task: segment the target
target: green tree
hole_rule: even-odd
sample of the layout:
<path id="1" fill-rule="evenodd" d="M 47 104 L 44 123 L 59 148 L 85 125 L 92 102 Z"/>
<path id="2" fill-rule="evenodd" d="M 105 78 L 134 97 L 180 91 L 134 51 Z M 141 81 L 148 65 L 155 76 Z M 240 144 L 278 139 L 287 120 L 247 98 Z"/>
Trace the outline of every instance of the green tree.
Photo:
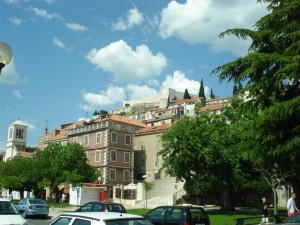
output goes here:
<path id="1" fill-rule="evenodd" d="M 213 92 L 213 89 L 211 89 L 210 97 L 213 99 L 215 98 L 215 96 Z"/>
<path id="2" fill-rule="evenodd" d="M 249 91 L 249 96 L 247 104 L 260 111 L 258 118 L 248 125 L 241 135 L 243 139 L 242 143 L 243 147 L 258 168 L 266 170 L 266 165 L 277 165 L 282 169 L 284 174 L 288 172 L 290 181 L 296 188 L 296 177 L 299 177 L 299 161 L 300 153 L 299 149 L 300 143 L 300 59 L 299 55 L 300 43 L 300 0 L 286 0 L 282 1 L 274 0 L 258 0 L 258 2 L 263 2 L 268 3 L 268 8 L 270 13 L 258 20 L 255 25 L 253 30 L 249 29 L 230 29 L 220 34 L 221 38 L 227 35 L 234 35 L 243 39 L 250 38 L 252 42 L 247 55 L 227 64 L 218 67 L 211 72 L 218 75 L 221 81 L 227 80 L 235 83 L 242 82 L 247 82 L 242 91 Z"/>
<path id="3" fill-rule="evenodd" d="M 34 160 L 35 176 L 39 178 L 40 181 L 46 181 L 38 183 L 41 185 L 44 183 L 49 184 L 52 191 L 58 196 L 58 186 L 62 183 L 66 183 L 74 185 L 79 185 L 85 182 L 92 182 L 97 180 L 98 174 L 97 170 L 88 163 L 88 160 L 83 146 L 77 143 L 72 143 L 65 146 L 58 144 L 51 144 L 41 151 L 38 151 L 34 156 Z"/>
<path id="4" fill-rule="evenodd" d="M 205 93 L 204 88 L 203 79 L 201 79 L 200 87 L 199 91 L 199 95 L 197 96 L 201 97 L 205 97 Z"/>
<path id="5" fill-rule="evenodd" d="M 194 113 L 197 115 L 199 115 L 200 111 L 201 106 L 202 108 L 202 103 L 200 102 L 196 102 L 195 104 Z"/>
<path id="6" fill-rule="evenodd" d="M 104 115 L 104 114 L 108 114 L 108 111 L 106 110 L 100 110 L 99 114 Z"/>
<path id="7" fill-rule="evenodd" d="M 16 190 L 20 191 L 21 195 L 22 198 L 23 196 L 24 190 L 32 190 L 35 184 L 31 173 L 32 169 L 32 160 L 18 155 L 7 161 L 6 162 L 2 161 L 0 163 L 0 187 L 12 190 Z"/>
<path id="8" fill-rule="evenodd" d="M 187 88 L 186 90 L 185 88 L 185 90 L 184 94 L 183 99 L 191 99 L 190 95 Z"/>
<path id="9" fill-rule="evenodd" d="M 241 169 L 242 165 L 234 150 L 230 148 L 233 144 L 238 142 L 238 130 L 235 131 L 227 124 L 226 119 L 223 115 L 215 115 L 206 113 L 202 113 L 199 117 L 192 118 L 185 116 L 177 123 L 171 127 L 161 136 L 162 140 L 162 149 L 159 153 L 163 159 L 163 164 L 161 170 L 165 170 L 169 174 L 174 174 L 178 180 L 185 181 L 184 187 L 188 194 L 192 195 L 199 196 L 209 193 L 222 193 L 222 199 L 221 206 L 222 210 L 233 210 L 232 196 L 234 192 L 241 188 L 241 183 L 245 180 Z"/>

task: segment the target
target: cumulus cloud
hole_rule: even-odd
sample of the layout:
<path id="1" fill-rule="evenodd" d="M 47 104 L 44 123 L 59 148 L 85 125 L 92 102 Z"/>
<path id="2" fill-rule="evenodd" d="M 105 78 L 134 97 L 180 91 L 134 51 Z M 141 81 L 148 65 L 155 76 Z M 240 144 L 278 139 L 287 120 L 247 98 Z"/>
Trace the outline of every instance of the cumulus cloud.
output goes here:
<path id="1" fill-rule="evenodd" d="M 137 46 L 135 50 L 128 46 L 126 42 L 122 40 L 118 40 L 120 41 L 114 42 L 103 48 L 98 50 L 93 48 L 86 56 L 87 59 L 98 68 L 113 73 L 114 77 L 116 81 L 120 81 L 135 82 L 140 80 L 151 79 L 154 77 L 158 77 L 167 64 L 167 60 L 162 53 L 157 53 L 155 56 L 145 44 Z"/>
<path id="2" fill-rule="evenodd" d="M 66 23 L 67 28 L 68 28 L 74 31 L 86 31 L 87 29 L 88 28 L 84 26 L 77 23 Z"/>
<path id="3" fill-rule="evenodd" d="M 219 34 L 227 29 L 240 27 L 243 28 L 251 28 L 257 20 L 267 13 L 265 4 L 257 4 L 256 0 L 249 0 L 245 1 L 235 0 L 226 1 L 212 0 L 188 0 L 184 3 L 179 3 L 175 1 L 171 1 L 166 8 L 163 9 L 161 15 L 161 20 L 159 26 L 159 33 L 162 38 L 168 38 L 174 36 L 190 44 L 208 44 L 214 52 L 226 51 L 230 51 L 237 55 L 241 55 L 245 54 L 249 45 L 250 41 L 243 41 L 229 36 L 223 39 L 219 39 Z"/>
<path id="4" fill-rule="evenodd" d="M 155 89 L 151 88 L 146 85 L 141 85 L 143 86 L 129 84 L 129 85 L 126 86 L 126 89 L 129 93 L 129 99 L 138 99 L 149 96 L 153 96 L 158 95 L 158 93 Z"/>
<path id="5" fill-rule="evenodd" d="M 14 16 L 13 16 L 9 18 L 10 23 L 12 23 L 14 25 L 18 26 L 22 24 L 22 19 L 18 18 Z"/>
<path id="6" fill-rule="evenodd" d="M 124 88 L 116 86 L 110 86 L 106 91 L 102 91 L 99 93 L 87 93 L 86 91 L 82 91 L 82 95 L 84 102 L 84 104 L 80 105 L 80 108 L 84 109 L 86 111 L 92 110 L 99 109 L 99 107 L 105 107 L 110 106 L 116 103 L 121 103 L 125 100 L 126 96 Z"/>
<path id="7" fill-rule="evenodd" d="M 52 19 L 56 18 L 60 19 L 62 18 L 59 14 L 55 13 L 48 13 L 48 11 L 44 9 L 34 8 L 36 7 L 32 8 L 32 10 L 36 16 L 38 16 L 45 19 Z"/>
<path id="8" fill-rule="evenodd" d="M 60 40 L 58 38 L 54 37 L 52 41 L 53 44 L 60 48 L 65 48 L 65 44 Z"/>
<path id="9" fill-rule="evenodd" d="M 143 15 L 136 7 L 131 9 L 130 9 L 126 17 L 127 18 L 120 18 L 117 23 L 113 23 L 112 26 L 112 30 L 114 31 L 118 30 L 122 30 L 123 31 L 128 30 L 134 27 L 135 26 L 142 24 L 144 20 Z"/>
<path id="10" fill-rule="evenodd" d="M 17 71 L 16 66 L 14 62 L 14 58 L 13 58 L 10 63 L 3 68 L 0 77 L 0 83 L 15 84 L 17 84 L 23 82 L 23 81 L 20 76 L 18 72 Z"/>

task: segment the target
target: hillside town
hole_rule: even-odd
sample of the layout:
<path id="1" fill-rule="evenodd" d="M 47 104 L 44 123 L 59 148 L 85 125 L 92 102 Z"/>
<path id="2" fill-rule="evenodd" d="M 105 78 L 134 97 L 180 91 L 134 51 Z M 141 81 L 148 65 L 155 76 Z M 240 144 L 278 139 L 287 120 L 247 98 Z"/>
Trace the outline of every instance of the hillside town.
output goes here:
<path id="1" fill-rule="evenodd" d="M 38 149 L 42 150 L 50 144 L 58 144 L 65 145 L 76 142 L 84 146 L 89 163 L 98 170 L 100 175 L 98 184 L 91 185 L 98 190 L 87 199 L 78 202 L 78 199 L 72 201 L 73 194 L 69 184 L 62 184 L 61 189 L 70 195 L 70 204 L 81 204 L 95 197 L 100 200 L 101 191 L 105 193 L 106 197 L 112 201 L 120 201 L 120 197 L 126 199 L 127 204 L 136 204 L 145 201 L 144 197 L 137 193 L 138 183 L 144 180 L 155 183 L 154 187 L 148 195 L 148 199 L 160 199 L 161 202 L 166 201 L 173 204 L 184 195 L 183 184 L 168 175 L 158 172 L 162 164 L 162 157 L 158 155 L 161 145 L 160 135 L 185 115 L 192 117 L 206 111 L 216 114 L 220 114 L 223 106 L 230 104 L 231 97 L 221 98 L 200 97 L 192 94 L 190 99 L 184 99 L 184 94 L 173 89 L 169 89 L 168 93 L 162 95 L 149 97 L 125 102 L 123 106 L 114 110 L 110 113 L 97 115 L 93 115 L 92 118 L 81 118 L 77 121 L 60 125 L 60 126 L 52 130 L 45 127 L 44 132 L 38 139 Z M 6 161 L 17 155 L 28 157 L 35 153 L 26 151 L 26 145 L 27 125 L 20 120 L 13 122 L 8 130 L 8 136 L 6 152 L 3 155 L 3 160 Z M 197 102 L 202 106 L 198 109 L 194 108 Z M 47 189 L 46 196 L 51 196 L 50 190 Z M 159 201 L 152 200 L 157 203 L 151 206 L 159 205 Z M 129 190 L 133 190 L 133 194 L 129 194 Z M 15 198 L 19 197 L 16 191 Z M 164 186 L 164 192 L 160 187 Z M 90 184 L 86 184 L 88 189 Z"/>

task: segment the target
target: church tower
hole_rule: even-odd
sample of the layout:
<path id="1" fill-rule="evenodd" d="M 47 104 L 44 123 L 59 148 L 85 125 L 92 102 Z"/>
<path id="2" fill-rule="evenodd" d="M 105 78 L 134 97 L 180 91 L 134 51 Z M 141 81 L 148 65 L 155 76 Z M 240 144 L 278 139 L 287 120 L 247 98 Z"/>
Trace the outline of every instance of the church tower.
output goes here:
<path id="1" fill-rule="evenodd" d="M 9 126 L 8 133 L 7 143 L 6 148 L 6 152 L 3 160 L 6 161 L 11 158 L 19 154 L 19 151 L 26 151 L 26 144 L 27 130 L 28 126 L 23 122 L 20 120 L 18 120 Z"/>

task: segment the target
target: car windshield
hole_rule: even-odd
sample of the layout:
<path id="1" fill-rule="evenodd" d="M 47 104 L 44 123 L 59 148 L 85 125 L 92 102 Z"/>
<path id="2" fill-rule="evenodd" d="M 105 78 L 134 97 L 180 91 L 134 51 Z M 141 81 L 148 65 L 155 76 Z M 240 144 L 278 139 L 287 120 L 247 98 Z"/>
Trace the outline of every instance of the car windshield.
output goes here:
<path id="1" fill-rule="evenodd" d="M 125 219 L 109 220 L 105 220 L 105 224 L 108 225 L 153 225 L 149 220 L 142 218 L 141 219 L 137 218 L 123 218 Z"/>
<path id="2" fill-rule="evenodd" d="M 0 201 L 0 215 L 13 215 L 18 214 L 18 212 L 14 205 L 9 201 Z"/>

